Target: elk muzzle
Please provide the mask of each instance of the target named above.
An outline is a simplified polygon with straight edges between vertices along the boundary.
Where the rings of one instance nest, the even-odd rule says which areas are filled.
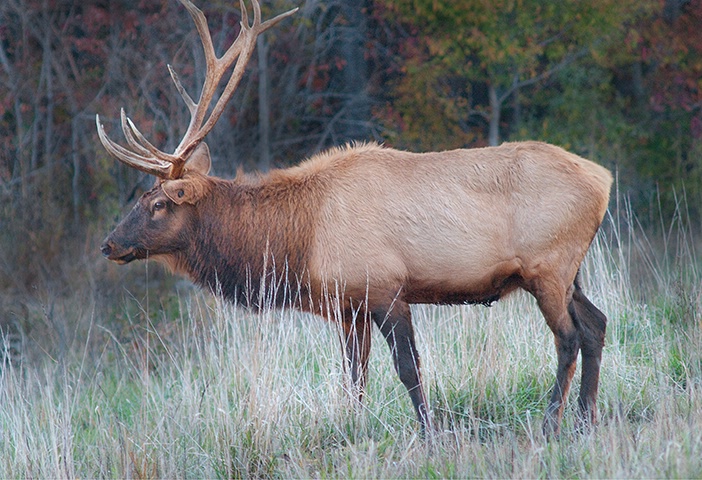
[[[125,248],[118,245],[111,239],[112,235],[110,235],[105,240],[101,246],[100,250],[104,257],[121,265],[128,263],[138,258],[134,248]]]

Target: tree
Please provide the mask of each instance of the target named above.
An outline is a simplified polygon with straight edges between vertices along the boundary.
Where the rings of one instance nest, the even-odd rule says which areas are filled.
[[[663,203],[663,214],[671,217],[676,214],[680,197],[685,194],[687,204],[681,209],[689,214],[698,226],[702,225],[702,99],[702,0],[684,0],[680,1],[660,0],[655,11],[637,24],[637,55],[643,71],[642,84],[646,94],[648,113],[641,125],[639,138],[640,152],[634,157],[637,172],[656,186],[654,201]]]
[[[441,76],[449,83],[460,87],[450,89],[454,104],[458,99],[465,107],[462,114],[468,124],[481,118],[487,128],[488,143],[495,146],[499,141],[503,115],[507,101],[516,97],[521,89],[538,84],[578,59],[603,49],[623,35],[623,26],[641,11],[641,2],[630,0],[606,0],[595,2],[544,2],[540,0],[479,0],[460,2],[433,0],[402,0],[398,2],[387,2],[389,10],[416,27],[420,43],[423,48],[422,60],[413,62],[402,82],[409,85],[422,84],[429,95],[441,98],[446,89],[435,78],[432,85],[423,85],[437,69],[442,72]],[[520,101],[518,97],[513,104],[518,113]],[[400,90],[412,89],[401,85]]]

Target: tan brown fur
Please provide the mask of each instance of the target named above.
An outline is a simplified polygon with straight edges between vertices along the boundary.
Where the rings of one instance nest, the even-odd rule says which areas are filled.
[[[417,154],[366,144],[336,148],[306,160],[298,166],[257,176],[241,176],[229,181],[207,176],[208,165],[191,169],[182,178],[164,181],[141,199],[134,212],[107,238],[104,249],[108,258],[123,261],[150,256],[232,300],[254,305],[270,301],[341,319],[344,344],[354,386],[361,397],[367,370],[371,322],[376,322],[391,347],[396,368],[413,401],[422,427],[431,423],[418,371],[419,361],[414,342],[408,303],[490,303],[519,287],[533,294],[555,336],[559,358],[557,380],[544,424],[545,433],[557,433],[577,354],[583,345],[584,381],[580,403],[585,417],[592,423],[596,418],[595,396],[606,318],[586,299],[576,282],[577,271],[606,211],[612,178],[608,170],[554,146],[537,142],[521,142],[488,148]],[[160,224],[161,233],[149,226],[150,205],[160,198],[166,201],[171,222]],[[164,234],[179,240],[165,241]]]
[[[314,278],[334,282],[341,272],[347,285],[358,285],[364,292],[367,283],[388,288],[409,288],[402,293],[421,303],[421,296],[414,290],[439,285],[439,291],[490,292],[499,279],[516,273],[525,278],[539,276],[547,261],[567,270],[565,281],[571,284],[581,260],[606,211],[611,176],[605,169],[556,147],[530,141],[493,148],[422,154],[412,154],[371,145],[335,150],[309,160],[289,172],[291,177],[324,177],[329,194],[320,209],[310,268]]]

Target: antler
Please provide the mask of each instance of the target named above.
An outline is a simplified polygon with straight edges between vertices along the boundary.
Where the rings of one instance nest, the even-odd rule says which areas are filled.
[[[175,179],[182,175],[185,163],[192,152],[213,127],[221,115],[226,104],[237,87],[243,75],[246,66],[255,47],[258,35],[275,25],[280,21],[296,12],[298,7],[261,23],[261,9],[257,0],[253,0],[254,22],[250,25],[244,0],[239,0],[242,15],[240,32],[235,41],[220,58],[216,56],[206,18],[200,9],[188,0],[179,0],[187,9],[194,21],[202,43],[207,64],[206,77],[198,102],[196,104],[185,90],[174,70],[168,65],[169,72],[176,88],[184,100],[190,112],[191,117],[189,125],[180,143],[172,154],[161,151],[146,139],[121,108],[121,123],[124,134],[130,149],[125,148],[111,140],[106,134],[97,114],[96,119],[98,135],[107,152],[129,166],[164,179]],[[222,94],[207,118],[207,113],[223,76],[236,60],[233,70]]]

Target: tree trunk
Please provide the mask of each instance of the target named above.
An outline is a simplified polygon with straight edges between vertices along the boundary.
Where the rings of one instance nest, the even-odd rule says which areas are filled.
[[[340,28],[340,52],[345,64],[343,71],[343,91],[347,96],[345,103],[348,112],[346,116],[343,135],[348,139],[367,139],[369,135],[370,103],[367,92],[368,74],[368,64],[365,56],[366,52],[367,19],[364,12],[365,0],[347,0],[344,5],[343,14],[348,23]]]
[[[499,128],[501,113],[501,107],[502,103],[499,99],[496,89],[493,85],[489,85],[489,100],[490,104],[489,121],[489,134],[488,138],[490,146],[497,146],[499,142]]]
[[[78,153],[78,117],[74,117],[71,123],[72,137],[71,135],[72,155],[72,161],[74,170],[72,179],[73,207],[73,219],[74,227],[78,227],[80,223],[80,204],[81,199],[79,185],[80,187],[80,177],[81,173],[80,162],[80,157]]]
[[[270,90],[268,68],[268,45],[265,41],[264,33],[257,37],[258,67],[259,72],[258,91],[259,119],[259,156],[258,169],[265,172],[271,168],[270,124]]]

